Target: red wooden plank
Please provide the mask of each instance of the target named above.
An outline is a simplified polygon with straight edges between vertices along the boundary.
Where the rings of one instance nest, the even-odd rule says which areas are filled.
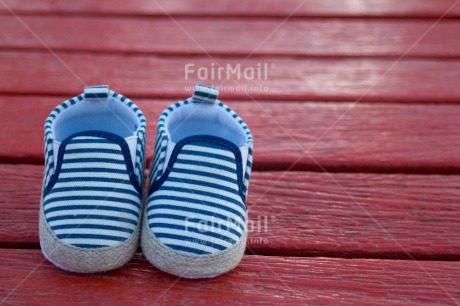
[[[38,250],[8,250],[2,249],[0,255],[2,265],[0,269],[0,296],[6,298],[6,303],[21,304],[49,304],[58,300],[62,303],[105,304],[210,304],[221,303],[223,299],[228,304],[338,304],[345,305],[368,304],[377,305],[400,304],[433,304],[454,305],[460,303],[460,262],[428,262],[381,260],[352,260],[321,258],[292,258],[245,256],[236,270],[214,279],[196,280],[181,279],[158,271],[139,254],[125,267],[108,273],[87,275],[64,272],[56,268],[46,261]]]
[[[306,172],[291,172],[284,174],[280,172],[254,172],[251,182],[248,204],[250,215],[249,254],[304,256],[319,256],[408,259],[406,258],[460,260],[460,189],[460,176],[424,175],[336,174],[326,174]],[[0,171],[0,224],[0,245],[7,246],[38,247],[38,211],[43,167],[30,165],[3,165]]]
[[[233,102],[229,101],[229,105],[245,119],[255,137],[255,161],[254,166],[256,170],[286,170],[297,160],[293,170],[321,170],[316,163],[320,163],[326,170],[357,172],[361,171],[428,173],[460,173],[460,136],[457,132],[460,128],[458,117],[460,105],[448,104],[414,104],[406,105],[402,104],[360,103],[346,115],[342,116],[352,104],[346,103],[329,103]],[[0,96],[0,109],[3,119],[0,123],[0,162],[43,163],[43,126],[46,117],[53,108],[65,99],[80,92],[81,90],[70,92],[67,97],[36,97]],[[161,112],[176,100],[154,100],[134,99],[146,115],[149,124],[148,151],[148,159],[151,160],[156,122]],[[332,129],[327,130],[336,123]],[[302,155],[307,150],[307,154]]]
[[[408,59],[396,63],[391,59],[341,59],[333,58],[311,59],[302,59],[262,57],[249,59],[240,66],[242,71],[255,71],[254,80],[244,79],[242,72],[238,82],[236,74],[228,81],[225,73],[221,75],[221,80],[217,80],[218,74],[217,67],[233,69],[244,61],[244,57],[215,57],[215,63],[205,56],[201,57],[130,56],[114,55],[74,54],[59,53],[54,55],[47,52],[22,52],[2,51],[0,57],[0,93],[45,94],[55,94],[68,95],[72,92],[81,92],[82,84],[107,83],[129,96],[162,97],[180,96],[189,95],[183,90],[196,82],[203,82],[216,86],[223,83],[221,95],[223,99],[233,98],[248,99],[248,93],[255,99],[275,99],[285,101],[296,99],[305,100],[323,100],[352,101],[362,97],[362,101],[441,102],[458,102],[460,98],[460,61]],[[256,70],[258,66],[264,67],[265,62],[268,68],[265,76],[263,71],[258,78]],[[186,73],[186,67],[193,69],[194,73]],[[205,69],[208,73],[207,79],[203,81]],[[215,80],[210,76],[213,70],[215,74]],[[250,72],[245,75],[251,77]]]
[[[54,50],[80,50],[96,52],[160,53],[165,54],[203,54],[203,49],[210,54],[246,55],[253,52],[258,55],[315,56],[374,56],[397,57],[402,55],[432,27],[434,21],[428,20],[367,20],[353,19],[305,20],[297,19],[288,21],[278,28],[280,21],[271,19],[209,19],[181,18],[175,19],[180,26],[168,19],[121,18],[117,17],[68,17],[22,16],[22,20],[30,29],[25,28],[19,20],[12,16],[0,16],[2,27],[0,34],[0,48],[45,48],[43,42]],[[460,48],[457,37],[451,33],[460,33],[460,22],[456,20],[448,20],[437,24],[406,56],[460,57]],[[104,39],[93,39],[97,37],[104,37]],[[40,37],[41,43],[34,35]],[[276,29],[276,33],[269,35]]]
[[[352,17],[364,16],[405,17],[437,17],[442,15],[454,4],[456,0],[406,0],[402,2],[398,0],[311,0],[307,1],[291,0],[245,1],[236,5],[230,0],[216,1],[211,4],[205,0],[195,1],[177,0],[173,1],[163,0],[141,0],[128,2],[121,0],[113,0],[96,3],[90,0],[73,1],[69,0],[54,1],[50,0],[41,1],[25,0],[20,1],[10,0],[3,0],[5,4],[17,13],[22,14],[28,13],[41,14],[77,14],[118,15],[165,15],[165,10],[169,15],[216,16],[224,16],[228,15],[241,16],[292,16],[320,17],[329,16]],[[460,5],[455,5],[447,16],[460,16]],[[0,11],[5,13],[10,12],[2,5]]]

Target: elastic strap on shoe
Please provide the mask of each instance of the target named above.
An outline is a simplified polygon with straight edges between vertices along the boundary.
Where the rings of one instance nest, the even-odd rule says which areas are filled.
[[[207,103],[212,104],[216,103],[219,92],[220,91],[216,88],[200,84],[196,84],[192,98],[192,102],[197,103]]]
[[[84,95],[85,99],[107,99],[109,95],[109,86],[107,85],[97,85],[95,86],[86,86],[84,89]]]

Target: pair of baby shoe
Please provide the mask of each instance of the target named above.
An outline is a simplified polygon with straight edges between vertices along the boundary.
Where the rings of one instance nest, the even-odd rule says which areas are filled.
[[[252,136],[247,126],[237,114],[217,99],[218,89],[198,84],[191,98],[173,104],[162,113],[158,121],[154,155],[150,171],[149,189],[144,188],[144,177],[146,142],[146,120],[140,109],[130,100],[104,86],[86,86],[84,93],[62,103],[51,112],[45,123],[45,169],[40,211],[39,229],[41,249],[47,259],[64,270],[86,273],[107,271],[120,267],[129,261],[137,250],[140,242],[145,256],[155,267],[180,277],[203,278],[216,276],[235,268],[244,254],[247,236],[247,208],[245,203],[252,164]]]

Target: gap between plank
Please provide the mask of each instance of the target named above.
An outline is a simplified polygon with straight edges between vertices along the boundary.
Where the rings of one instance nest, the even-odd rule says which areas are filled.
[[[281,249],[274,251],[250,251],[246,248],[245,255],[252,256],[281,257],[291,257],[314,258],[323,258],[360,259],[371,259],[394,260],[406,260],[410,261],[414,260],[421,261],[460,261],[460,254],[438,254],[434,255],[412,252],[410,254],[412,258],[403,252],[390,252],[392,253],[380,252],[370,253],[361,251],[357,252],[330,251],[324,252],[309,252],[304,250],[300,252],[296,250],[285,249]],[[40,245],[37,243],[16,243],[12,242],[8,243],[0,243],[0,249],[10,249],[33,250],[40,249]],[[136,252],[142,253],[140,246]]]
[[[380,166],[372,166],[364,165],[358,166],[352,165],[348,166],[344,165],[326,165],[322,164],[321,167],[314,163],[306,164],[298,163],[292,167],[292,162],[259,162],[255,161],[253,167],[253,171],[264,172],[275,172],[296,171],[300,172],[331,173],[347,173],[358,174],[362,173],[366,174],[398,174],[441,175],[460,175],[460,165],[451,166],[449,167],[432,165],[434,166],[387,166],[383,164]],[[3,156],[0,155],[0,165],[17,165],[21,164],[28,165],[43,165],[43,157],[25,157]],[[148,171],[149,167],[146,168]]]
[[[63,54],[78,54],[113,55],[133,57],[140,56],[152,56],[168,58],[181,57],[199,58],[203,57],[203,52],[199,51],[180,51],[178,52],[173,50],[169,51],[139,51],[97,50],[87,50],[53,47],[53,51]],[[266,52],[258,51],[259,53],[252,54],[251,58],[255,59],[260,58],[267,58],[267,57],[284,59],[316,59],[320,60],[325,59],[370,59],[395,60],[401,57],[398,55],[366,55],[352,54],[340,55],[308,54],[303,54],[283,52]],[[403,59],[428,60],[459,61],[460,56],[420,55],[409,55]],[[0,47],[0,51],[13,52],[44,52],[48,53],[47,49],[36,47]],[[247,52],[235,52],[229,53],[226,51],[211,51],[207,53],[211,56],[217,56],[220,58],[234,58],[240,56],[247,56]]]
[[[191,14],[187,13],[173,13],[168,16],[163,13],[136,13],[96,12],[69,12],[65,11],[43,12],[38,12],[22,11],[15,9],[16,16],[48,16],[69,17],[67,16],[110,18],[110,17],[125,18],[129,19],[134,18],[138,19],[143,18],[147,19],[152,18],[163,18],[168,19],[172,18],[209,19],[257,19],[282,20],[286,19],[287,15],[273,14],[264,14],[264,15],[249,13],[242,14],[228,13],[195,13]],[[358,15],[324,14],[309,15],[307,14],[291,15],[288,20],[322,19],[326,20],[337,19],[380,20],[437,20],[441,16],[435,15],[421,14],[409,16],[405,15],[368,15],[364,14]],[[460,20],[460,15],[447,15],[442,20]],[[0,16],[11,16],[11,12],[4,10],[0,10]]]
[[[327,102],[336,103],[354,103],[348,99],[317,99],[319,98],[311,99],[291,99],[287,101],[286,99],[279,98],[275,96],[270,98],[256,99],[256,101],[266,103],[277,103],[281,102],[288,103],[329,103]],[[456,105],[460,103],[457,101],[429,102],[416,102],[418,101],[411,102],[394,100],[386,101],[377,100],[369,101],[364,100],[358,103],[361,105],[371,105],[379,103],[390,105],[404,105],[402,106],[411,105]],[[4,91],[0,91],[0,96],[34,97],[45,98],[58,98],[62,100],[61,102],[69,99],[69,95],[64,95],[57,93],[28,92]],[[185,93],[182,96],[166,94],[157,95],[133,94],[129,95],[130,100],[148,99],[163,100],[170,100],[172,105],[175,102],[189,98],[190,93]],[[250,101],[249,97],[239,96],[224,99],[228,102],[234,103]],[[80,94],[75,92],[73,94],[75,95]],[[195,85],[192,82],[191,85]]]

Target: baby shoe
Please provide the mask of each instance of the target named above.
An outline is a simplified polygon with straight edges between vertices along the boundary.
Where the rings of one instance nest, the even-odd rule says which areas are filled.
[[[86,273],[106,271],[120,267],[131,259],[139,246],[141,205],[143,189],[145,158],[146,119],[137,106],[128,99],[121,95],[109,90],[108,86],[85,87],[84,93],[68,100],[57,106],[46,119],[45,128],[45,170],[40,210],[39,231],[41,249],[46,258],[58,267],[69,271]]]
[[[238,265],[244,253],[247,239],[247,208],[245,203],[252,164],[253,138],[247,126],[239,116],[227,106],[217,100],[218,89],[197,84],[192,98],[174,104],[167,108],[159,118],[154,157],[150,172],[150,184],[148,201],[144,215],[141,242],[143,252],[149,261],[160,270],[179,276],[189,278],[207,278],[216,276],[231,270]]]

